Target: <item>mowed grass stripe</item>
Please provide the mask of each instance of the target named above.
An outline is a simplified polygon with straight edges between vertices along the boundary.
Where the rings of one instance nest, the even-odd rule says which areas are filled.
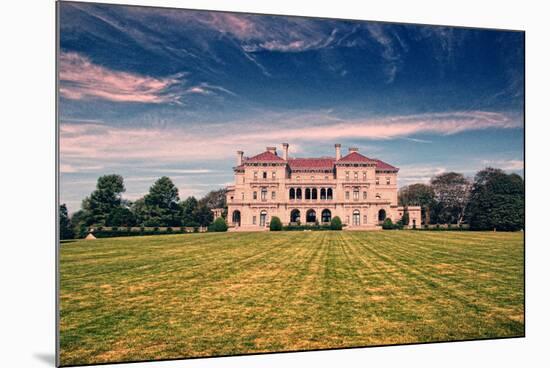
[[[63,364],[74,364],[292,350],[493,337],[520,336],[524,333],[523,310],[523,240],[521,234],[395,231],[391,232],[308,232],[195,234],[79,241],[61,245],[61,358]]]

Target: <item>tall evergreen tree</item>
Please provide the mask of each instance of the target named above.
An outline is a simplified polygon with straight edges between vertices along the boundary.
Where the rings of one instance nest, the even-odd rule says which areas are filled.
[[[145,215],[146,219],[144,223],[147,226],[181,226],[181,208],[179,204],[179,197],[178,190],[170,178],[163,176],[154,183],[149,190],[149,193],[144,196],[143,201]]]
[[[90,196],[84,199],[82,204],[82,208],[87,214],[87,222],[97,225],[106,225],[106,221],[112,211],[121,206],[121,195],[125,190],[123,179],[120,175],[113,174],[99,177],[97,182],[96,189],[92,192]]]
[[[69,219],[67,208],[65,204],[61,204],[59,207],[59,232],[61,240],[70,239],[74,238],[74,233],[71,222],[70,217]]]

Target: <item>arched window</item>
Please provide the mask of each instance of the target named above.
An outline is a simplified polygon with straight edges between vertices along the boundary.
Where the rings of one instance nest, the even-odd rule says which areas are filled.
[[[235,210],[232,215],[232,221],[234,226],[240,226],[241,220],[241,216],[240,211],[236,210]]]
[[[382,210],[379,210],[378,215],[378,220],[379,222],[383,222],[386,218],[386,211],[384,209],[380,209]]]
[[[266,225],[267,213],[264,209],[260,214],[260,226],[265,227]]]
[[[333,198],[333,193],[332,188],[328,188],[327,191],[327,200],[332,200]]]
[[[353,213],[353,225],[356,226],[360,225],[360,211],[358,210],[354,210]]]
[[[300,211],[297,209],[295,209],[291,211],[290,217],[290,221],[291,223],[295,223],[300,222]]]
[[[289,198],[290,200],[294,200],[295,198],[295,190],[294,188],[290,188],[289,193]]]
[[[312,209],[311,209],[306,212],[306,222],[308,223],[312,223],[316,222],[316,212]]]
[[[306,188],[305,191],[305,199],[307,200],[311,199],[311,190],[310,188]]]
[[[320,191],[320,198],[321,200],[325,200],[326,198],[326,190],[325,188],[321,188]]]
[[[302,190],[301,188],[297,188],[296,191],[296,199],[301,200],[302,198]]]
[[[322,221],[323,223],[327,223],[331,221],[331,211],[327,209],[324,209],[322,212]]]
[[[317,189],[315,188],[314,187],[311,191],[311,199],[316,200],[317,198]]]

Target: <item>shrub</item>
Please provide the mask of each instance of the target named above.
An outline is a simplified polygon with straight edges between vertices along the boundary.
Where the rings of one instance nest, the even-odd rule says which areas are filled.
[[[274,216],[271,219],[269,226],[271,232],[272,231],[281,231],[283,226],[281,221],[278,217]]]
[[[213,232],[223,232],[227,231],[228,227],[225,221],[222,217],[218,217],[212,224],[208,226],[208,231]]]
[[[410,218],[408,210],[405,210],[402,217],[400,221],[401,221],[403,225],[409,225]]]
[[[404,224],[402,220],[399,220],[394,224],[393,229],[397,229],[402,230],[404,226]]]
[[[333,230],[342,230],[342,224],[341,219],[337,216],[335,216],[335,217],[331,219],[330,225],[330,229]]]
[[[394,228],[394,226],[392,220],[390,218],[386,218],[382,225],[382,228],[385,230],[390,230]]]

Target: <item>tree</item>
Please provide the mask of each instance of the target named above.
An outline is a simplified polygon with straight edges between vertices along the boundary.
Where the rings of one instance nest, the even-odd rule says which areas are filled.
[[[133,212],[129,209],[125,207],[118,207],[111,212],[107,218],[106,223],[107,226],[136,226],[136,217]]]
[[[433,189],[429,185],[418,183],[419,184],[414,184],[403,187],[399,190],[398,197],[399,205],[407,207],[408,206],[420,206],[421,208],[422,215],[426,224],[430,224],[430,209],[434,206],[435,202],[435,198]]]
[[[71,222],[70,217],[69,219],[67,208],[65,204],[61,204],[59,207],[59,232],[61,240],[70,239],[74,239],[74,233]]]
[[[77,238],[81,238],[85,237],[88,233],[88,229],[93,223],[92,219],[87,212],[83,210],[80,210],[72,214],[71,220],[73,231]]]
[[[330,224],[330,229],[333,230],[342,230],[342,223],[341,219],[337,216],[336,216],[332,218]]]
[[[472,230],[491,230],[495,229],[501,231],[516,231],[524,228],[524,181],[518,174],[506,174],[501,169],[487,168],[480,171],[476,174],[471,192],[470,200],[466,210],[467,219]]]
[[[409,225],[409,221],[410,221],[408,209],[406,206],[404,209],[404,212],[402,218],[400,219],[401,223],[405,226]]]
[[[218,208],[222,208],[226,209],[227,207],[226,199],[227,189],[223,188],[222,189],[216,190],[211,191],[202,198],[200,199],[199,204],[204,205],[210,209]]]
[[[228,230],[228,227],[226,222],[222,217],[218,217],[208,228],[208,231],[215,232],[224,232]]]
[[[282,223],[279,217],[275,216],[272,216],[270,221],[269,228],[270,226],[270,231],[281,231],[283,226],[282,227]]]
[[[208,226],[213,220],[213,214],[211,210],[205,205],[203,204],[199,204],[196,208],[193,214],[194,220],[201,226]]]
[[[455,223],[460,224],[464,221],[465,209],[469,198],[471,183],[463,174],[453,172],[449,172],[438,175],[431,179],[430,183],[433,190],[436,202],[435,211],[437,223]]]
[[[191,196],[184,201],[180,203],[181,213],[181,219],[184,226],[192,226],[194,227],[199,225],[195,217],[197,210],[198,206],[198,202],[195,197]]]
[[[394,229],[394,225],[391,219],[390,218],[386,218],[383,223],[382,226],[383,229],[386,230],[390,230]]]
[[[143,205],[141,202],[139,205],[142,212],[142,217],[145,217],[144,224],[147,226],[181,226],[181,207],[179,203],[179,197],[178,190],[170,178],[163,176],[154,183],[150,188],[148,193],[143,197]]]
[[[99,177],[97,182],[96,189],[92,192],[90,196],[84,199],[82,205],[83,210],[87,213],[88,221],[97,225],[105,225],[107,218],[113,210],[121,206],[121,195],[125,190],[123,179],[120,175],[113,174]]]

